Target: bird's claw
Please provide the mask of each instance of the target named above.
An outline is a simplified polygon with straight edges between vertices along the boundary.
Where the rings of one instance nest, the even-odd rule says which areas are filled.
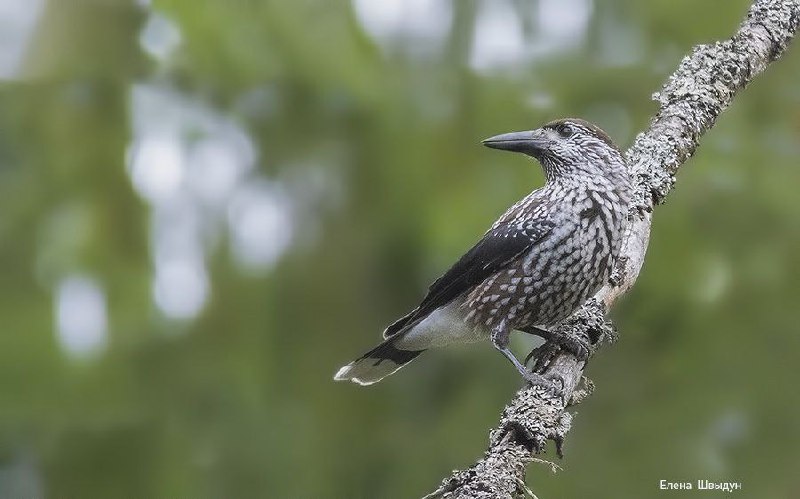
[[[587,341],[574,335],[556,333],[550,339],[550,341],[556,343],[559,348],[572,354],[576,357],[577,360],[584,362],[588,360],[593,351],[592,345]]]
[[[524,361],[524,365],[527,366],[532,359],[533,363],[530,368],[530,371],[534,373],[542,373],[560,350],[559,346],[551,342],[547,341],[529,352]]]
[[[524,361],[526,367],[532,359],[534,361],[529,370],[534,373],[543,373],[555,357],[559,352],[564,351],[571,353],[581,362],[587,361],[594,349],[589,342],[575,336],[561,333],[551,333],[546,342],[534,349],[527,355]]]

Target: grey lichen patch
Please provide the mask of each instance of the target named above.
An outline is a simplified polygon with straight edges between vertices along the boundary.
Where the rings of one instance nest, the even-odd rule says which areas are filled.
[[[482,459],[466,470],[453,472],[451,476],[445,479],[437,490],[423,498],[425,499],[442,498],[455,499],[478,498],[482,499],[497,498],[514,498],[524,496],[527,489],[524,483],[519,477],[524,475],[524,468],[531,459],[530,454],[523,446],[505,445],[491,449]]]
[[[651,131],[650,132],[638,134],[633,146],[627,153],[627,161],[634,186],[633,206],[635,212],[640,214],[652,210],[653,205],[662,200],[670,190],[675,182],[675,177],[655,158],[672,158],[678,149],[675,138],[671,135],[659,136]]]
[[[593,382],[588,378],[582,375],[581,379],[581,383],[576,389],[573,393],[568,405],[571,406],[580,404],[584,400],[590,396],[594,392],[595,386]]]
[[[797,7],[796,0],[786,0],[784,1],[761,1],[755,2],[749,11],[746,19],[739,33],[742,38],[746,38],[758,27],[763,28],[768,34],[772,48],[770,61],[781,55],[793,38],[800,22],[800,11]]]
[[[626,256],[621,256],[616,261],[609,277],[609,283],[614,286],[621,286],[625,280],[627,274],[626,270],[626,266],[630,258]]]

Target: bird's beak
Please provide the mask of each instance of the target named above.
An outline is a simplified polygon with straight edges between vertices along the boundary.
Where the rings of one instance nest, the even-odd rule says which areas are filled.
[[[537,130],[507,133],[488,138],[483,141],[483,145],[491,148],[516,152],[521,152],[533,156],[537,156],[541,151],[547,147],[548,142],[541,130]]]

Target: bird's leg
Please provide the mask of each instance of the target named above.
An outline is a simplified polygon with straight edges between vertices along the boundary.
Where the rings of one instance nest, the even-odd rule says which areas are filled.
[[[592,345],[587,341],[577,336],[555,331],[548,330],[537,326],[529,326],[524,328],[520,328],[520,331],[539,336],[546,340],[546,344],[550,343],[565,351],[572,353],[578,361],[587,361],[593,349]],[[532,351],[526,359],[526,365],[533,353]]]
[[[509,345],[511,329],[504,318],[492,329],[491,338],[494,347],[504,355],[516,368],[525,380],[532,385],[539,386],[552,390],[557,390],[555,383],[539,374],[528,371],[526,367],[522,364],[510,350]]]

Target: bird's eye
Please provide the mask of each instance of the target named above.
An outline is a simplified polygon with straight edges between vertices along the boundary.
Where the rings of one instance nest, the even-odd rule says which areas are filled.
[[[563,138],[568,138],[572,136],[574,132],[574,130],[572,126],[568,124],[564,123],[557,126],[556,129],[557,133]]]

